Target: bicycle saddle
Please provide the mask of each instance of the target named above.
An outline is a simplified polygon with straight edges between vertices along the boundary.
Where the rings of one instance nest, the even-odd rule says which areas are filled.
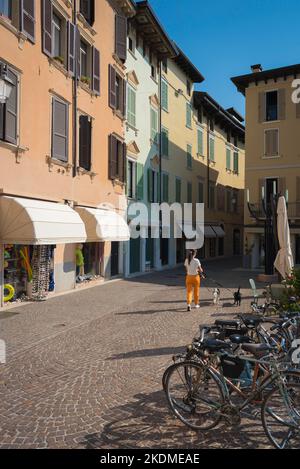
[[[250,326],[255,327],[259,324],[263,322],[264,322],[264,318],[257,316],[241,316],[243,321],[245,325],[249,327]]]
[[[240,325],[240,321],[236,320],[216,320],[215,323],[216,326],[227,327],[233,327],[238,328]]]
[[[229,337],[229,338],[231,342],[238,345],[243,344],[247,344],[251,342],[251,339],[249,337],[242,335],[238,334],[234,334]]]
[[[266,344],[243,344],[242,346],[242,350],[251,354],[256,357],[261,357],[265,355],[266,353],[272,349],[272,347],[271,347]]]
[[[210,338],[203,340],[202,346],[203,348],[208,350],[211,352],[219,351],[223,349],[226,349],[231,348],[231,344],[227,342],[221,340]]]

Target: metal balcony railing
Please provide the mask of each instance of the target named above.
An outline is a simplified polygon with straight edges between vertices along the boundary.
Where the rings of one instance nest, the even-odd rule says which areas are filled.
[[[292,203],[288,203],[288,218],[291,220],[296,220],[300,219],[300,202],[290,202]],[[250,215],[252,218],[261,219],[261,220],[265,219],[265,213],[263,208],[262,203],[258,203],[254,204],[251,203],[250,206],[251,210]]]

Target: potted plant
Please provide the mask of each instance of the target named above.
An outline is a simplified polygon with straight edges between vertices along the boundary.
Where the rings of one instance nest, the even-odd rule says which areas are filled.
[[[89,77],[85,76],[81,76],[80,80],[85,84],[89,86],[90,86],[90,81],[91,81]]]
[[[243,267],[247,269],[250,269],[251,267],[251,256],[254,246],[254,244],[253,243],[250,247],[248,243],[248,238],[246,237],[244,252],[243,261]]]

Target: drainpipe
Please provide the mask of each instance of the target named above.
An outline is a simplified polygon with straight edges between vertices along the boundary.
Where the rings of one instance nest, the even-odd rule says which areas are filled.
[[[4,305],[4,245],[0,243],[0,307],[1,309]]]
[[[73,178],[75,178],[77,174],[77,126],[78,128],[77,119],[77,100],[78,80],[77,82],[78,73],[77,66],[78,68],[77,53],[77,46],[78,48],[77,39],[78,38],[77,31],[77,0],[73,4],[73,22],[75,29],[75,53],[74,74],[72,88],[73,97],[72,101],[73,109],[73,132],[72,139],[73,137],[72,154],[72,162],[73,166],[72,173]]]

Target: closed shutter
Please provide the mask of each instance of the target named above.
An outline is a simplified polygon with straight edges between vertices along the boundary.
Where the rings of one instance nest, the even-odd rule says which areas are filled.
[[[43,41],[43,51],[47,56],[51,57],[52,55],[52,18],[53,14],[52,1],[50,0],[43,0],[43,23],[42,29]]]
[[[144,196],[144,167],[141,163],[137,163],[136,171],[137,173],[137,199],[139,200],[143,200]]]
[[[90,172],[91,166],[91,128],[92,130],[90,119],[88,116],[80,116],[79,121],[80,125],[79,134],[79,166]]]
[[[115,136],[110,134],[109,139],[109,178],[113,180],[116,179],[117,175],[118,156],[117,147],[117,140]]]
[[[12,81],[13,85],[11,93],[9,98],[4,107],[5,111],[5,116],[4,120],[5,124],[5,134],[4,139],[8,142],[15,144],[17,143],[17,124],[18,118],[17,114],[18,110],[18,79],[17,75],[8,68],[7,74],[8,78]]]
[[[162,155],[166,157],[170,156],[169,155],[169,134],[167,129],[162,129]]]
[[[235,173],[238,174],[239,172],[239,154],[238,152],[234,152],[234,160],[233,164],[234,162],[233,168]]]
[[[157,111],[152,108],[151,109],[151,140],[156,143],[157,143],[158,119],[158,115]]]
[[[153,173],[152,169],[148,168],[147,174],[148,186],[148,202],[153,202],[154,189],[153,184]]]
[[[231,170],[231,151],[228,147],[226,150],[226,168],[227,170]]]
[[[115,50],[116,54],[119,58],[121,60],[125,62],[126,61],[127,45],[127,20],[124,16],[116,15],[115,26]]]
[[[80,55],[81,37],[80,32],[77,26],[76,29],[75,33],[76,39],[75,45],[76,59],[76,77],[79,81],[80,78],[81,70],[81,59]]]
[[[210,153],[209,158],[211,161],[215,161],[215,143],[213,138],[210,138],[209,141],[209,151]]]
[[[62,161],[68,162],[68,104],[56,98],[53,98],[52,105],[52,157]]]
[[[113,109],[117,108],[116,107],[116,72],[114,68],[110,64],[109,66],[109,106]]]
[[[76,30],[75,25],[70,22],[68,22],[68,71],[70,72],[71,76],[74,76],[75,72],[76,46],[75,48],[76,42]]]
[[[100,54],[99,50],[94,47],[93,48],[93,66],[92,71],[93,69],[92,78],[92,88],[94,92],[96,95],[100,95]]]
[[[128,123],[134,127],[136,126],[136,93],[134,89],[130,86],[128,84],[128,102],[127,117]]]
[[[169,203],[169,175],[167,174],[163,174],[163,202]]]
[[[265,131],[265,156],[272,157],[270,156],[275,156],[279,155],[279,144],[278,139],[279,141],[279,136],[278,129],[271,129]]]
[[[198,129],[198,154],[202,156],[204,152],[203,151],[203,131],[200,129]]]
[[[190,103],[186,103],[186,126],[190,128],[191,128],[192,124],[191,107]]]
[[[258,116],[259,114],[258,121],[261,123],[266,121],[266,96],[265,92],[260,92],[258,98],[259,98],[258,111]]]
[[[187,145],[187,168],[190,169],[192,168],[192,149],[191,145]]]
[[[33,43],[35,40],[35,0],[21,0],[20,3],[20,29]]]
[[[125,80],[120,78],[120,110],[123,117],[127,116],[126,115],[126,90],[127,84]]]
[[[278,119],[280,120],[284,120],[286,117],[286,93],[285,89],[279,89],[278,92]]]
[[[163,79],[162,81],[162,85],[161,94],[162,92],[161,100],[162,108],[167,111],[168,109],[168,85]]]
[[[276,129],[275,128],[272,132],[272,147],[273,155],[275,156],[279,155],[279,131]]]

